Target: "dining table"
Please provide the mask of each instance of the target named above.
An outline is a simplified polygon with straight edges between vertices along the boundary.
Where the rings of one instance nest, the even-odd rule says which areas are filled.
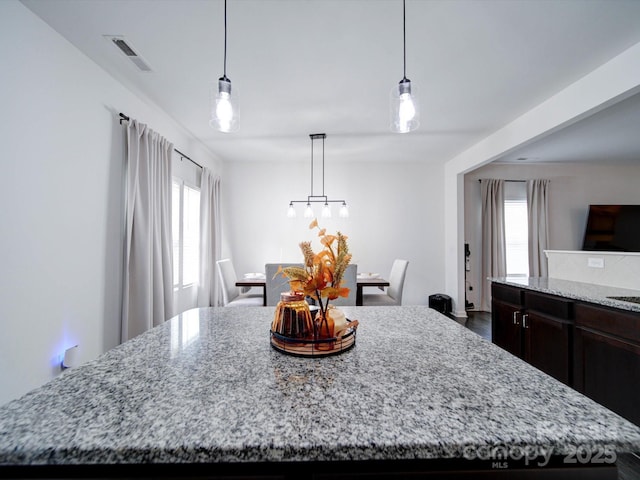
[[[366,287],[376,287],[382,290],[390,285],[389,281],[374,273],[361,273],[357,275],[356,292],[356,306],[363,306],[363,289]],[[263,293],[263,306],[266,306],[266,278],[263,274],[255,273],[245,274],[245,275],[242,279],[238,279],[235,284],[237,287],[252,288],[261,288]]]
[[[245,288],[261,288],[263,296],[263,306],[267,306],[266,283],[266,278],[264,274],[257,274],[245,274],[244,278],[236,280],[236,287]]]

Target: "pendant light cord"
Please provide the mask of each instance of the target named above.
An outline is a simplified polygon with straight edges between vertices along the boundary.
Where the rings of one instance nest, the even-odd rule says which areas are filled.
[[[224,3],[224,57],[223,76],[226,80],[226,72],[227,50],[227,0],[225,0]]]
[[[403,69],[403,78],[406,79],[406,0],[403,0],[403,64],[404,62]],[[226,46],[225,48],[225,53],[226,51]],[[226,0],[225,0],[225,4],[226,4]]]

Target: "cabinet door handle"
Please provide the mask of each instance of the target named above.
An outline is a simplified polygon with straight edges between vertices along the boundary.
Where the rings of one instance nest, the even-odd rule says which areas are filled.
[[[524,314],[522,318],[522,324],[523,328],[527,329],[530,327],[527,325],[528,315],[529,314]]]
[[[513,324],[515,325],[519,325],[518,317],[519,311],[514,311],[513,314]]]

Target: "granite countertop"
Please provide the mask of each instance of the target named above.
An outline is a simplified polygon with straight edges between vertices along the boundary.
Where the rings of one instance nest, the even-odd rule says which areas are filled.
[[[640,298],[640,290],[634,290],[573,281],[552,278],[540,277],[532,277],[528,278],[518,277],[497,277],[489,279],[492,281],[523,288],[548,294],[556,295],[576,300],[583,301],[635,312],[640,312],[640,304],[631,302],[612,299],[607,297],[629,297]]]
[[[286,356],[270,348],[268,332],[274,309],[270,307],[244,308],[207,308],[188,311],[78,368],[68,370],[49,383],[0,408],[0,465],[249,462],[275,461],[463,458],[471,452],[489,446],[552,448],[555,454],[580,445],[608,445],[620,452],[640,450],[640,428],[520,360],[435,311],[423,306],[397,307],[344,307],[349,318],[360,320],[355,348],[335,357],[315,359]]]

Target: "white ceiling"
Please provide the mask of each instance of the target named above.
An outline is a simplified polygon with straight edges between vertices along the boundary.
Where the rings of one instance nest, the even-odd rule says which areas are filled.
[[[631,97],[546,137],[539,141],[522,147],[498,160],[505,163],[562,163],[573,162],[619,164],[640,164],[640,137],[638,128],[640,124],[640,93]]]
[[[223,72],[223,0],[23,0],[24,4],[108,72],[137,93],[153,101],[225,161],[262,160],[309,160],[309,133],[327,132],[326,155],[345,161],[388,159],[445,162],[633,45],[640,42],[640,0],[407,0],[407,76],[419,92],[422,126],[408,135],[389,132],[389,92],[402,77],[402,2],[398,0],[228,0],[228,49],[227,74],[241,98],[240,132],[222,135],[208,126],[210,88]],[[640,116],[640,99],[634,98],[510,155],[505,161],[524,156],[539,161],[602,160],[640,161],[640,142],[636,131]],[[143,74],[102,35],[123,35],[154,71]]]

